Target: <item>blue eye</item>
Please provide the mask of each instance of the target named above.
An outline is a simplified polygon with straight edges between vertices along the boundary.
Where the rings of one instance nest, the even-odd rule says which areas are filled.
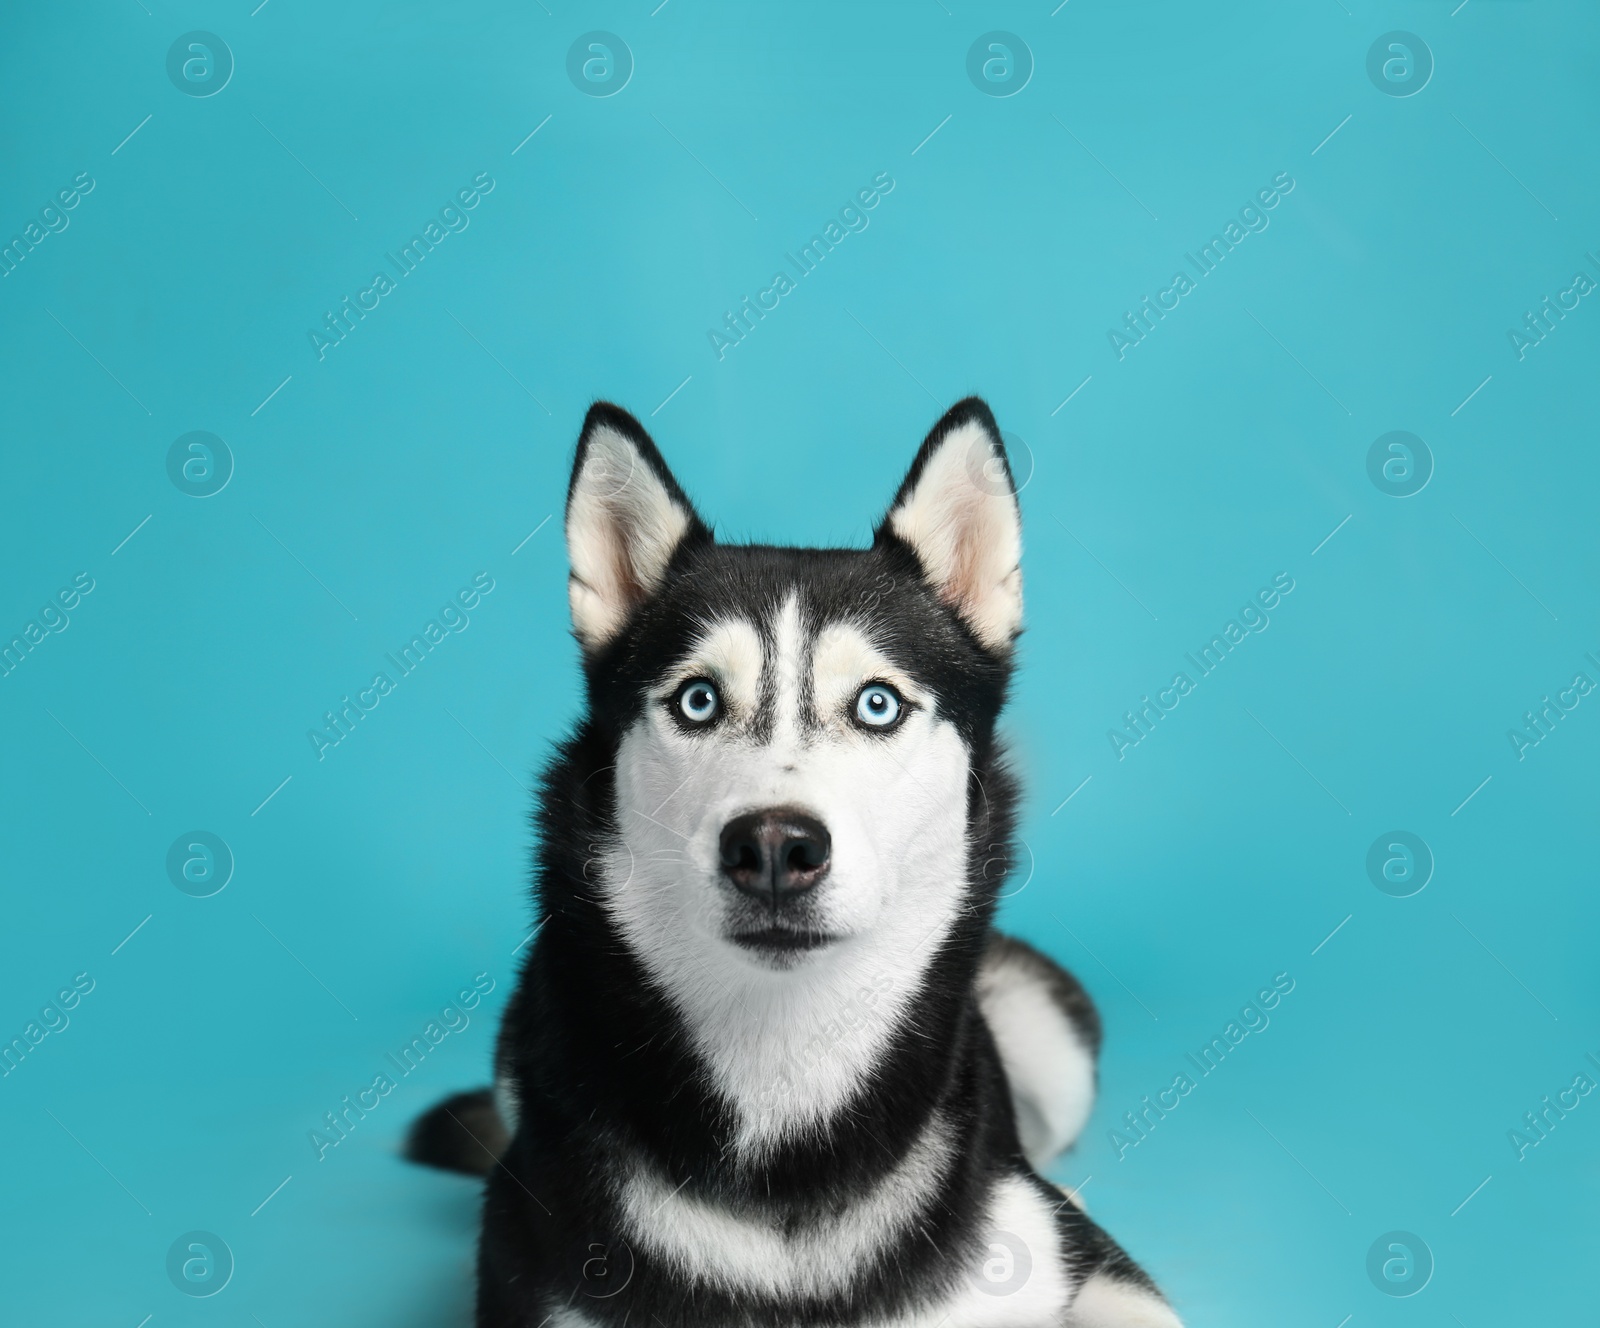
[[[901,698],[891,687],[881,683],[871,683],[864,687],[858,695],[855,706],[855,719],[867,727],[883,729],[893,726],[899,719],[902,713],[903,705]]]
[[[706,679],[692,679],[679,689],[676,700],[679,713],[693,724],[706,725],[716,718],[720,711],[720,697],[713,683]]]

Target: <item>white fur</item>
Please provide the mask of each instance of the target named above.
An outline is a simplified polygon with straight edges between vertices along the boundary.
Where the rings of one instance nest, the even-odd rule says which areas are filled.
[[[1093,1109],[1096,1086],[1094,1057],[1036,972],[1029,965],[1003,955],[998,959],[986,958],[977,982],[978,1001],[995,1039],[1011,1090],[1023,1149],[1033,1166],[1041,1168],[1076,1139]]]
[[[580,473],[575,480],[566,516],[566,534],[570,561],[569,600],[575,631],[586,650],[598,649],[620,629],[631,611],[657,587],[674,551],[688,529],[689,517],[628,439],[608,425],[601,425],[589,436]]]
[[[888,683],[904,696],[914,693],[912,681],[875,649],[853,624],[835,623],[822,628],[814,644],[812,673],[815,705],[818,712],[826,714],[851,709],[862,682],[869,679]]]
[[[759,702],[759,687],[762,669],[762,641],[751,622],[729,618],[714,624],[702,634],[690,660],[675,671],[672,686],[698,676],[709,676],[716,682],[724,704],[730,706],[734,714],[747,720],[754,715]]]
[[[911,492],[889,515],[891,529],[914,549],[928,577],[943,599],[959,611],[981,641],[992,649],[1008,649],[1022,621],[1021,532],[1018,504],[998,460],[997,444],[978,422],[969,422],[951,431],[928,459]]]
[[[756,1293],[774,1297],[817,1297],[845,1289],[873,1263],[925,1205],[947,1171],[954,1148],[952,1133],[943,1119],[935,1116],[897,1167],[881,1179],[871,1193],[812,1226],[794,1228],[777,1215],[739,1214],[720,1204],[686,1194],[670,1177],[643,1163],[619,1170],[616,1186],[626,1225],[623,1235],[631,1247],[667,1264],[686,1281],[713,1285],[732,1295]]]
[[[948,1298],[915,1315],[896,1320],[891,1328],[958,1328],[1024,1328],[1057,1323],[1072,1297],[1070,1269],[1062,1257],[1053,1207],[1036,1187],[1017,1176],[999,1179],[991,1191],[984,1233],[972,1249],[964,1252],[966,1283]]]
[[[626,942],[684,1016],[691,1036],[738,1118],[737,1147],[750,1159],[794,1132],[822,1124],[838,1110],[871,1072],[937,944],[964,902],[966,750],[953,726],[938,715],[937,698],[913,688],[851,623],[828,624],[817,643],[803,637],[794,599],[779,613],[775,644],[764,652],[753,624],[726,621],[711,625],[687,660],[661,681],[657,696],[670,696],[683,676],[713,677],[731,706],[723,722],[705,733],[686,733],[654,702],[622,739],[617,764],[619,839],[608,851],[603,881],[607,906]],[[719,872],[719,837],[724,824],[741,813],[774,805],[801,806],[825,822],[832,836],[832,867],[815,890],[820,926],[840,939],[781,968],[726,939],[728,911],[736,901]],[[892,735],[863,734],[847,714],[861,684],[890,679],[916,707]],[[776,694],[771,734],[757,737],[744,698]],[[816,705],[803,725],[801,678],[808,669]]]
[[[496,1111],[506,1131],[507,1138],[514,1137],[518,1128],[520,1117],[520,1103],[514,1082],[508,1075],[496,1072],[493,1085],[493,1099]]]
[[[1072,1270],[1062,1257],[1052,1204],[1032,1185],[1018,1177],[1002,1177],[991,1190],[982,1231],[966,1250],[951,1251],[965,1275],[954,1288],[913,1313],[864,1323],[861,1328],[1031,1328],[1063,1322],[1087,1328],[1182,1328],[1169,1309],[1145,1292],[1097,1275],[1087,1279],[1074,1301]],[[834,1229],[796,1234],[740,1224],[723,1210],[675,1196],[664,1178],[636,1179],[625,1193],[632,1229],[626,1237],[632,1247],[672,1261],[681,1272],[719,1282],[725,1289],[796,1298],[826,1294],[848,1285],[852,1273],[877,1249],[895,1207],[913,1203],[917,1184],[904,1179],[949,1150],[942,1124],[936,1127],[943,1139],[913,1165],[911,1158],[858,1210],[848,1210]],[[547,1328],[588,1328],[592,1321],[576,1309],[555,1309]]]
[[[1072,1328],[1182,1328],[1180,1319],[1166,1303],[1146,1290],[1127,1282],[1098,1273],[1089,1278],[1079,1290],[1066,1323]]]

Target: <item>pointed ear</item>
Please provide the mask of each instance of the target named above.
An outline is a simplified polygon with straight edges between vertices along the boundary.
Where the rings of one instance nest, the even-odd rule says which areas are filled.
[[[565,513],[566,539],[570,562],[569,599],[574,630],[586,653],[595,654],[615,637],[636,609],[656,591],[674,554],[688,540],[709,540],[710,533],[693,509],[642,426],[628,412],[607,403],[596,403],[587,414],[578,445]]]
[[[877,534],[877,539],[895,538],[910,547],[938,596],[955,610],[986,649],[1007,653],[1021,627],[1022,607],[1020,513],[1013,479],[997,426],[985,402],[970,397],[952,407],[928,435]]]

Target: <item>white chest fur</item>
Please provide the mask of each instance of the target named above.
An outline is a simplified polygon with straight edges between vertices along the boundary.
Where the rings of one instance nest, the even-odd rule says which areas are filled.
[[[943,1120],[936,1118],[902,1163],[872,1193],[839,1214],[799,1232],[780,1230],[776,1220],[748,1217],[674,1189],[664,1175],[638,1164],[618,1169],[615,1186],[624,1211],[624,1237],[634,1251],[670,1268],[675,1277],[734,1297],[799,1302],[844,1293],[918,1223],[917,1215],[948,1166],[955,1141]],[[861,1323],[854,1328],[1028,1328],[1057,1322],[1071,1300],[1071,1281],[1062,1258],[1051,1202],[1019,1177],[1004,1177],[990,1189],[982,1231],[965,1249],[945,1252],[962,1271],[955,1289],[908,1314]],[[550,1320],[549,1328],[590,1324],[580,1307],[566,1307]]]

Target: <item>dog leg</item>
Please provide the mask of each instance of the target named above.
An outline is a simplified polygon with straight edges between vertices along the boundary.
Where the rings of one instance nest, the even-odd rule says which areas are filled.
[[[1067,1321],[1070,1328],[1182,1328],[1181,1322],[1170,1306],[1150,1288],[1118,1277],[1103,1269],[1093,1274],[1079,1289],[1072,1305]]]
[[[1098,1014],[1086,991],[1075,978],[1031,946],[995,932],[980,964],[976,987],[979,1004],[994,1037],[1008,1079],[1024,1154],[1039,1169],[1074,1141],[1088,1119],[1096,1092],[1096,1062],[1101,1032]]]

